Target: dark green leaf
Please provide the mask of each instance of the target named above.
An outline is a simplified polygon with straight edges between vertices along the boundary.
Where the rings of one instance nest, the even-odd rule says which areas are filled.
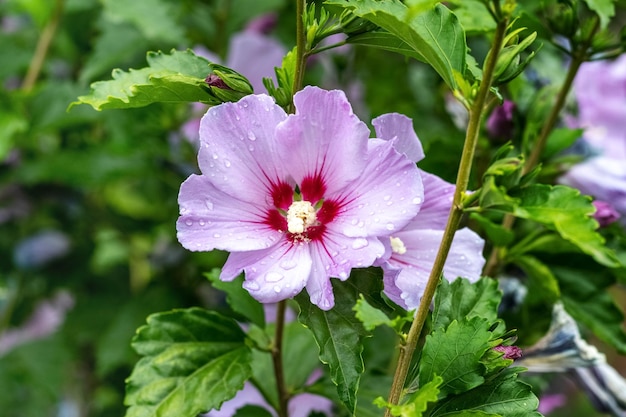
[[[549,267],[533,256],[527,255],[516,257],[513,261],[513,263],[519,266],[525,273],[529,279],[533,280],[537,288],[539,288],[542,299],[549,303],[555,302],[561,296],[558,282],[556,278]]]
[[[153,314],[148,319],[148,324],[140,328],[132,343],[133,348],[143,357],[137,364],[128,380],[125,404],[129,406],[126,417],[145,417],[150,416],[169,417],[194,417],[203,412],[220,407],[223,402],[233,397],[251,375],[250,363],[251,357],[250,350],[245,343],[245,335],[237,323],[216,313],[197,308]]]
[[[474,414],[458,414],[460,410],[481,411],[490,415],[498,415],[508,417],[542,417],[536,410],[538,405],[538,400],[532,392],[530,386],[518,380],[517,375],[522,368],[507,368],[500,373],[497,378],[492,379],[480,386],[459,395],[452,396],[439,402],[431,414],[430,417],[449,416],[461,416],[466,415],[474,417]]]
[[[477,213],[471,213],[470,218],[478,223],[482,228],[490,241],[496,246],[502,246],[500,247],[508,246],[515,238],[515,234],[511,230],[504,227],[500,223],[496,224],[488,218]]]
[[[467,391],[478,386],[484,382],[483,373],[485,368],[480,361],[486,350],[490,348],[490,342],[492,335],[489,330],[491,325],[487,320],[479,317],[474,317],[461,322],[454,320],[448,325],[446,329],[439,327],[427,336],[419,366],[418,385],[422,386],[432,380],[437,375],[442,377],[444,381],[440,386],[441,396]]]
[[[467,279],[459,278],[450,284],[447,280],[441,280],[435,295],[435,304],[432,315],[432,326],[434,330],[445,328],[454,320],[459,321],[476,317],[481,317],[491,323],[497,321],[497,311],[501,296],[496,280],[486,277],[484,277],[472,285]]]
[[[591,10],[595,11],[598,15],[600,19],[601,24],[601,28],[606,28],[610,20],[615,14],[615,0],[583,0]]]
[[[237,409],[235,413],[232,417],[272,417],[272,414],[266,409],[262,407],[253,405],[246,405],[241,408]]]
[[[335,6],[339,6],[349,10],[355,15],[370,21],[392,34],[405,43],[435,69],[452,90],[456,90],[458,86],[457,79],[462,78],[466,71],[466,60],[467,48],[463,28],[454,14],[444,6],[440,4],[430,10],[420,13],[415,13],[398,0],[392,0],[383,2],[372,0],[359,1],[331,0],[325,3]],[[389,44],[391,40],[387,39],[378,46]]]
[[[583,129],[576,129],[559,128],[552,130],[548,138],[545,149],[543,153],[543,158],[547,159],[568,148],[577,140],[582,136]]]

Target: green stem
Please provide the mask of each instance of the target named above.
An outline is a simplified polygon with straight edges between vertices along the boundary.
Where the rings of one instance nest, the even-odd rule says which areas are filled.
[[[276,381],[278,397],[278,408],[277,412],[279,417],[288,417],[288,410],[289,394],[286,387],[284,376],[284,371],[282,357],[282,346],[284,330],[286,305],[286,301],[283,300],[278,303],[277,314],[275,326],[275,336],[273,345],[271,351],[271,353]]]
[[[57,0],[52,15],[50,19],[44,28],[38,40],[34,54],[32,58],[27,72],[22,83],[21,88],[23,91],[28,92],[33,88],[40,74],[51,44],[55,34],[63,12],[64,4],[64,0]]]
[[[499,52],[502,48],[508,22],[506,18],[497,24],[492,51],[488,56],[484,65],[483,78],[478,92],[470,109],[469,121],[463,150],[457,176],[456,187],[452,205],[442,240],[422,298],[405,343],[400,348],[398,362],[388,400],[392,404],[398,404],[402,394],[413,355],[429,311],[430,306],[455,234],[460,222],[463,212],[463,204],[468,184],[475,151],[478,140],[482,118],[491,86],[492,79]],[[385,416],[391,417],[390,409],[387,409]]]
[[[302,87],[306,60],[305,48],[306,50],[306,36],[304,24],[304,15],[306,7],[306,0],[296,0],[296,14],[297,18],[296,25],[296,64],[293,87],[292,95],[295,95]],[[291,111],[294,111],[293,105]]]

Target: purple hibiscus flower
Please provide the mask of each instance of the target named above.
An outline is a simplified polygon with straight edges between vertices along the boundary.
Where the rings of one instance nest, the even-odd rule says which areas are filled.
[[[221,280],[231,280],[245,271],[244,287],[258,300],[267,304],[296,296],[305,286],[312,302],[324,310],[335,305],[330,278],[347,279],[352,268],[371,266],[386,253],[385,244],[391,234],[401,229],[415,216],[424,198],[421,177],[413,161],[395,150],[396,141],[369,141],[369,129],[354,114],[343,92],[325,90],[308,86],[293,97],[297,113],[288,115],[267,95],[246,96],[237,103],[227,103],[211,108],[201,120],[199,159],[200,175],[192,175],[182,184],[179,196],[180,217],[177,223],[178,239],[185,248],[196,251],[225,250],[231,252],[220,276]]]
[[[420,170],[424,188],[424,201],[418,214],[403,228],[393,232],[386,243],[391,256],[381,263],[384,274],[385,293],[397,304],[409,310],[417,308],[424,291],[425,286],[433,266],[437,250],[441,242],[452,202],[455,186],[434,175]],[[485,260],[482,254],[484,242],[476,233],[466,227],[457,231],[444,268],[444,276],[448,279],[464,277],[474,281],[479,279]],[[419,140],[413,129],[411,119],[399,114],[389,114],[373,119],[378,138],[389,140],[393,139],[395,148],[416,163],[424,157]]]
[[[584,140],[591,148],[594,155],[581,163],[576,165],[558,180],[562,183],[580,189],[583,193],[591,195],[610,204],[621,214],[626,214],[626,133],[624,122],[626,118],[626,54],[613,61],[602,61],[586,63],[582,66],[574,84],[578,105],[578,115],[576,124],[585,129]]]

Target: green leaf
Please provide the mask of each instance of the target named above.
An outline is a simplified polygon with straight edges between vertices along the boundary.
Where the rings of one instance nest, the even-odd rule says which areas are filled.
[[[580,260],[571,260],[566,267],[561,265],[552,266],[555,275],[559,281],[562,293],[562,300],[566,309],[574,319],[588,328],[601,339],[615,348],[622,354],[626,354],[626,333],[623,328],[624,314],[611,296],[608,288],[616,282],[608,270],[598,270],[593,264],[586,265]]]
[[[480,360],[489,347],[492,334],[489,330],[491,324],[486,320],[478,316],[462,321],[453,320],[446,329],[439,327],[427,336],[419,366],[419,386],[423,386],[438,375],[442,377],[444,381],[440,386],[441,396],[467,391],[478,386],[484,382],[483,374],[484,368]]]
[[[587,5],[590,9],[597,13],[600,19],[601,25],[601,30],[607,27],[610,20],[615,14],[615,0],[583,0]]]
[[[548,303],[552,303],[560,298],[560,290],[558,282],[556,278],[549,267],[534,257],[529,255],[516,257],[513,261],[513,263],[519,266],[531,280],[533,280],[537,288],[539,288],[542,299],[547,301]]]
[[[265,327],[265,313],[262,304],[256,300],[242,287],[243,277],[239,277],[233,281],[227,282],[219,280],[220,269],[215,268],[210,273],[205,273],[205,277],[211,282],[212,286],[226,293],[227,301],[234,312],[240,314],[254,323],[261,327]]]
[[[456,0],[449,3],[454,4],[453,12],[458,18],[467,34],[480,34],[494,31],[496,27],[496,22],[492,15],[489,12],[484,1],[478,0]]]
[[[432,326],[434,330],[445,328],[453,321],[461,322],[462,320],[477,317],[485,319],[491,323],[497,320],[497,311],[501,298],[501,294],[496,280],[486,277],[484,277],[475,283],[470,283],[467,279],[459,278],[450,283],[446,280],[441,280],[435,295],[435,303],[432,315]]]
[[[512,195],[520,199],[520,204],[512,209],[515,216],[535,221],[555,230],[565,239],[573,243],[584,252],[592,256],[598,263],[610,267],[617,267],[622,266],[612,250],[604,246],[605,240],[596,230],[598,225],[592,216],[595,210],[589,197],[581,195],[576,189],[560,185],[553,186],[541,184],[537,184],[524,188]]]
[[[470,218],[478,223],[482,228],[487,236],[488,240],[496,246],[507,246],[515,240],[515,234],[509,229],[503,227],[501,223],[495,223],[488,218],[477,213],[471,213]]]
[[[246,405],[241,408],[237,409],[235,413],[232,417],[272,417],[272,414],[266,409],[262,407],[253,405]]]
[[[339,398],[353,415],[356,408],[356,395],[364,366],[361,354],[363,350],[363,339],[368,335],[361,322],[356,318],[353,307],[360,294],[364,295],[370,304],[377,305],[376,299],[381,300],[379,293],[382,288],[382,279],[372,280],[369,270],[353,271],[350,278],[345,281],[333,280],[333,289],[336,300],[341,300],[330,311],[324,311],[311,304],[307,294],[301,293],[296,297],[301,309],[299,320],[310,329],[319,347],[320,352],[319,356],[321,361],[329,366],[331,379],[336,386]]]
[[[570,147],[577,140],[581,137],[584,130],[580,129],[556,128],[549,134],[545,149],[542,156],[544,159],[548,159],[560,152]]]
[[[104,16],[113,22],[126,22],[131,23],[137,27],[145,38],[152,41],[156,41],[161,43],[166,42],[171,45],[183,43],[185,39],[182,26],[177,24],[175,20],[176,13],[172,2],[161,0],[146,0],[129,2],[125,0],[102,0],[104,11]]]
[[[158,102],[201,102],[211,104],[218,104],[222,102],[212,96],[205,80],[206,76],[211,72],[210,64],[206,59],[197,56],[190,51],[180,51],[172,50],[169,54],[149,52],[147,58],[149,66],[138,70],[131,69],[128,73],[116,68],[112,73],[113,80],[96,82],[91,84],[92,91],[89,95],[79,97],[77,101],[70,104],[70,109],[74,106],[80,104],[88,104],[97,110],[108,109],[141,107]]]
[[[127,382],[125,404],[129,406],[126,417],[158,416],[163,417],[194,417],[203,412],[220,407],[223,402],[233,397],[251,375],[250,361],[251,353],[245,342],[245,335],[237,323],[216,313],[198,308],[153,314],[148,319],[148,324],[140,328],[132,343],[133,348],[143,357],[137,364]]]
[[[414,312],[406,312],[406,315],[400,315],[392,319],[380,309],[373,306],[366,301],[362,293],[353,309],[356,313],[356,317],[362,322],[365,329],[371,331],[380,326],[385,325],[393,329],[399,334],[406,323],[412,322],[414,316]]]
[[[443,5],[437,4],[434,8],[422,13],[415,14],[399,0],[391,0],[383,2],[372,0],[329,0],[326,4],[337,6],[350,10],[354,15],[365,19],[379,26],[393,35],[406,44],[418,54],[419,59],[431,65],[453,91],[458,89],[457,76],[463,76],[466,72],[466,60],[467,48],[464,31],[456,16]],[[390,41],[388,38],[381,46]]]
[[[439,389],[438,388],[443,382],[443,377],[435,376],[433,380],[422,386],[415,392],[410,395],[407,400],[400,405],[394,405],[387,402],[380,397],[375,400],[375,403],[380,407],[389,407],[391,414],[397,417],[422,417],[423,413],[428,407],[428,403],[432,403],[438,400]]]
[[[458,410],[481,411],[490,415],[496,415],[508,417],[542,417],[536,410],[539,402],[532,392],[531,387],[517,379],[517,375],[523,368],[507,368],[500,373],[497,378],[491,379],[484,384],[461,394],[450,397],[440,401],[433,410],[429,417],[450,416],[477,416]],[[480,416],[485,414],[477,414]]]

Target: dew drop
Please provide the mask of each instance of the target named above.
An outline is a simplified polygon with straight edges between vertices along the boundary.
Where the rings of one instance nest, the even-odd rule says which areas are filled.
[[[206,224],[207,223],[203,220],[200,220],[199,223],[200,226],[205,226]]]
[[[245,100],[243,103],[242,101],[242,105],[245,109],[246,108],[248,107],[248,104]]]
[[[180,214],[183,214],[187,212],[187,208],[183,207],[181,207],[180,212]]]
[[[279,265],[282,269],[286,270],[290,270],[296,267],[298,263],[293,260],[289,259],[284,259],[286,260],[282,260]]]
[[[352,243],[352,248],[355,249],[360,249],[365,247],[368,246],[369,243],[367,239],[363,238],[356,238]]]
[[[252,151],[250,152],[254,151],[255,148],[254,147],[251,143],[248,147],[249,151]]]
[[[253,133],[255,132],[249,131],[247,136],[249,140],[254,141],[256,140],[256,135]]]
[[[283,279],[284,277],[283,275],[277,272],[271,271],[265,275],[265,280],[268,282],[277,282]]]
[[[218,159],[219,155],[218,157],[218,154],[214,153],[212,156],[213,159]]]
[[[249,290],[255,291],[259,289],[259,285],[256,282],[252,281],[248,281],[246,284],[246,288]]]
[[[387,223],[386,225],[386,229],[390,231],[394,230],[395,228],[394,224],[391,223]]]
[[[193,221],[189,219],[188,218],[185,222],[185,223],[187,226],[191,226],[193,225]]]
[[[357,225],[358,221],[358,219],[354,218],[356,219],[352,219],[351,222],[352,225]]]
[[[364,222],[362,221],[360,221],[357,226],[360,228],[363,228],[364,226]]]
[[[205,205],[208,210],[213,210],[214,207],[212,202],[211,201],[207,199],[206,201],[205,199]]]
[[[219,238],[222,236],[218,233],[214,233],[213,236],[215,238]]]
[[[238,120],[240,120],[240,116],[239,115],[235,115],[236,120],[240,121]]]
[[[383,198],[384,201],[389,201],[391,199],[391,195],[385,195]]]
[[[226,160],[225,159],[224,164],[227,168],[231,166],[231,162],[228,160]]]
[[[422,199],[419,197],[415,197],[412,201],[413,204],[420,204],[422,203]]]
[[[274,286],[273,288],[275,293],[276,292],[277,294],[281,292],[281,288],[278,286]]]

